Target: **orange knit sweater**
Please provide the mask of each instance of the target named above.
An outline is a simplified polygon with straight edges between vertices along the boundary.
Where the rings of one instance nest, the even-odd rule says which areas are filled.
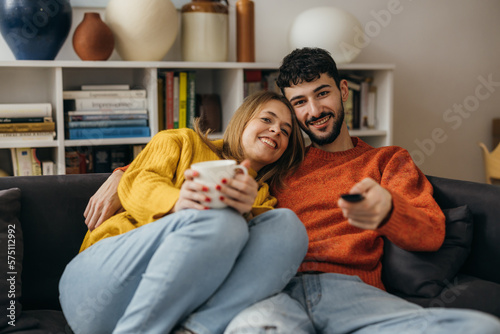
[[[280,192],[273,192],[278,200],[278,206],[292,209],[306,226],[309,237],[309,249],[299,271],[314,271],[357,275],[368,284],[384,289],[381,277],[381,258],[383,254],[383,235],[401,248],[412,251],[435,251],[442,245],[445,231],[444,215],[432,196],[433,188],[424,175],[413,162],[408,152],[400,147],[373,148],[358,138],[352,138],[355,148],[346,151],[331,153],[312,147],[308,147],[305,160],[297,172],[287,180],[288,188]],[[391,193],[393,200],[393,208],[390,218],[383,226],[374,231],[361,229],[350,225],[337,204],[340,195],[347,192],[358,182],[367,177],[371,177]]]

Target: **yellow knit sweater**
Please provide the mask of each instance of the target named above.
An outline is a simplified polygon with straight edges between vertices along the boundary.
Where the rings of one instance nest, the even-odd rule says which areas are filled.
[[[123,176],[118,187],[118,195],[125,211],[113,216],[91,232],[87,232],[80,249],[82,251],[99,241],[105,238],[122,234],[141,226],[152,222],[166,215],[174,206],[179,197],[181,187],[184,181],[184,171],[194,163],[211,160],[219,160],[218,156],[204,143],[196,132],[190,129],[165,130],[154,136],[144,149],[131,164]],[[276,199],[270,195],[268,185],[264,183],[260,187],[252,211],[254,216],[272,209],[276,204]],[[213,143],[218,147],[222,147],[222,140],[218,140]],[[255,177],[257,175],[255,171],[249,169],[249,173]]]

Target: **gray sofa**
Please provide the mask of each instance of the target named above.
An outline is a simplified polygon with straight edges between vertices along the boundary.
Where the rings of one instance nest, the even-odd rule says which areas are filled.
[[[0,333],[71,333],[60,310],[58,298],[58,281],[67,263],[77,254],[82,240],[86,232],[83,215],[84,209],[90,197],[110,174],[86,174],[80,175],[14,177],[0,177],[0,226],[0,245],[15,236],[15,265],[11,268],[2,268],[2,276],[15,271],[11,276],[1,277],[2,281],[12,278],[16,280],[15,285],[12,281],[3,282],[2,289],[15,290],[15,296],[2,292],[5,296],[0,296],[0,307],[8,312],[0,321]],[[457,307],[481,310],[500,317],[500,224],[500,187],[470,182],[428,176],[435,189],[435,198],[447,216],[447,238],[442,248],[436,253],[407,253],[386,241],[385,248],[383,278],[388,291],[425,307]],[[6,266],[9,260],[6,246],[2,246],[0,266]],[[13,318],[16,327],[8,325]]]

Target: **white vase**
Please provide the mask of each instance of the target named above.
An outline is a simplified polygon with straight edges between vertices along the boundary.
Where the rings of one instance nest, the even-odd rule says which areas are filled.
[[[115,40],[115,46],[116,50],[123,60],[140,61],[158,61],[162,60],[172,46],[176,38],[178,31],[178,16],[176,8],[170,0],[110,0],[106,8],[105,15],[106,23],[113,32]]]
[[[293,22],[289,34],[289,45],[291,49],[306,47],[318,47],[328,50],[338,64],[348,63],[354,60],[359,54],[364,46],[364,33],[360,23],[357,18],[350,13],[339,8],[331,7],[316,7],[305,11],[298,15]]]

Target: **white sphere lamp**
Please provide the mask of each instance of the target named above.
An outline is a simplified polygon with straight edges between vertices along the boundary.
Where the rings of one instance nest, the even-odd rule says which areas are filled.
[[[347,11],[334,7],[316,7],[305,11],[298,15],[293,22],[289,34],[289,45],[292,50],[297,48],[310,47],[317,47],[325,49],[330,52],[335,61],[339,64],[352,62],[358,56],[364,43],[364,34],[360,23],[357,18]]]

